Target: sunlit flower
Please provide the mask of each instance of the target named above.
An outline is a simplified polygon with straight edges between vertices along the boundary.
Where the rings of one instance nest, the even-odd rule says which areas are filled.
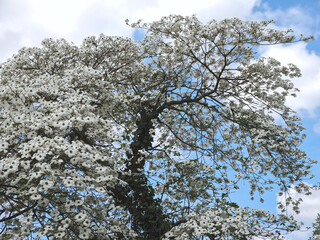
[[[75,216],[75,220],[76,222],[80,222],[84,221],[84,220],[87,216],[87,215],[83,213],[79,213]]]

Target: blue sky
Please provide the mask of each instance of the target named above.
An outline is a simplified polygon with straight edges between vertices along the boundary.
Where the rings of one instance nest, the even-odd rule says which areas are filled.
[[[158,20],[162,15],[177,14],[187,15],[196,14],[203,22],[214,18],[219,20],[225,18],[236,17],[246,20],[276,20],[275,28],[284,29],[292,28],[297,34],[314,35],[315,41],[304,43],[299,43],[286,46],[266,47],[261,50],[260,54],[276,58],[285,64],[291,62],[301,68],[303,77],[294,80],[295,85],[301,90],[297,98],[288,100],[288,105],[298,112],[306,129],[307,137],[302,147],[310,157],[320,161],[320,0],[188,0],[43,0],[0,0],[0,62],[4,61],[23,46],[38,46],[43,39],[48,37],[57,38],[64,38],[79,44],[84,37],[103,33],[109,35],[117,35],[129,37],[133,37],[134,33],[132,29],[125,25],[125,19],[133,20],[142,19],[146,21]],[[301,214],[297,217],[310,225],[320,208],[320,190],[309,197],[304,197]],[[265,204],[252,204],[256,207],[263,207],[276,213],[276,193],[269,193]],[[290,235],[286,239],[306,239],[310,232],[297,232]],[[312,183],[320,182],[319,164],[312,169],[314,173],[318,175]],[[297,193],[291,192],[294,196],[298,197]]]

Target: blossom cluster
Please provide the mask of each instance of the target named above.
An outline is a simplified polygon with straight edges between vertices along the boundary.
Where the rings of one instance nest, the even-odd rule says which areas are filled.
[[[175,239],[199,239],[200,236],[213,237],[223,240],[234,239],[253,239],[257,237],[265,239],[284,239],[279,232],[270,231],[270,229],[277,228],[282,224],[283,227],[287,223],[288,230],[297,228],[297,222],[292,218],[282,216],[282,220],[279,221],[278,217],[269,213],[265,210],[244,208],[236,208],[232,207],[226,208],[222,207],[219,209],[214,209],[206,210],[201,214],[192,213],[186,217],[185,223],[176,227],[173,227],[170,231],[165,234],[164,240]],[[272,223],[268,227],[264,226],[265,222]]]
[[[76,238],[87,239],[96,234],[111,235],[117,232],[132,234],[124,222],[117,221],[113,213],[117,211],[110,196],[106,193],[119,182],[116,166],[122,163],[122,153],[113,145],[121,139],[114,126],[114,122],[102,115],[102,109],[106,108],[111,112],[119,100],[113,93],[114,89],[111,83],[103,80],[103,72],[86,63],[90,48],[79,49],[63,40],[55,41],[48,39],[42,42],[43,48],[23,48],[11,59],[2,65],[1,73],[0,110],[1,147],[0,152],[0,170],[1,194],[6,196],[0,200],[1,225],[4,229],[4,239],[15,236],[20,240],[32,235],[38,238],[42,236],[64,239]]]

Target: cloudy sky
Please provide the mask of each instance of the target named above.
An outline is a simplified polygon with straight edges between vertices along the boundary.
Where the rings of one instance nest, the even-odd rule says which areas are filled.
[[[274,57],[284,63],[292,62],[302,69],[302,78],[294,80],[295,85],[301,90],[297,98],[288,100],[288,104],[299,113],[306,128],[307,137],[302,147],[313,159],[320,160],[320,13],[320,0],[175,0],[32,0],[0,0],[0,62],[3,62],[23,46],[39,46],[43,38],[65,38],[76,43],[80,43],[84,37],[103,33],[109,35],[116,35],[133,37],[135,33],[125,23],[125,18],[133,21],[140,19],[147,21],[157,20],[162,16],[170,14],[178,14],[187,15],[196,14],[203,21],[207,21],[213,18],[218,19],[236,17],[246,20],[276,20],[276,27],[282,29],[293,28],[297,34],[314,35],[316,40],[307,44],[299,43],[286,46],[267,47],[261,50],[261,54]],[[298,218],[310,225],[316,216],[317,211],[320,212],[320,192],[315,192],[312,196],[305,198],[302,207],[302,212]],[[277,199],[276,194],[272,193],[268,197],[268,201],[262,206],[276,213],[275,203]],[[290,239],[306,239],[309,232],[294,233],[286,238]],[[314,173],[319,175],[314,182],[319,182],[320,175],[319,166],[313,169]],[[299,196],[294,191],[292,195]]]

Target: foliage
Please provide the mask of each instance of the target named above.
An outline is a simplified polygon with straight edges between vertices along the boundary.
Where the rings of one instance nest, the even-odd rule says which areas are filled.
[[[309,240],[319,240],[320,238],[320,215],[318,212],[317,217],[315,220],[315,223],[312,224],[313,228],[313,232],[311,238],[310,236]]]
[[[86,38],[80,47],[62,40],[45,39],[40,47],[24,48],[1,66],[0,79],[0,207],[1,239],[26,238],[73,239],[251,239],[256,236],[277,239],[281,231],[291,231],[299,228],[293,218],[285,215],[274,216],[266,211],[241,207],[230,197],[230,193],[237,191],[239,181],[250,183],[252,199],[258,196],[263,202],[263,193],[278,185],[284,194],[294,183],[298,192],[308,192],[308,186],[302,182],[311,177],[309,169],[313,162],[298,148],[304,137],[300,120],[285,104],[286,98],[296,92],[290,78],[300,77],[300,70],[294,65],[282,66],[276,59],[259,57],[255,51],[259,46],[289,43],[310,38],[297,39],[288,31],[275,30],[269,27],[272,21],[255,22],[232,19],[202,23],[196,18],[172,15],[150,24],[138,22],[130,26],[145,29],[145,38],[140,41],[103,35]],[[294,204],[298,212],[297,202],[289,197],[286,204]]]

